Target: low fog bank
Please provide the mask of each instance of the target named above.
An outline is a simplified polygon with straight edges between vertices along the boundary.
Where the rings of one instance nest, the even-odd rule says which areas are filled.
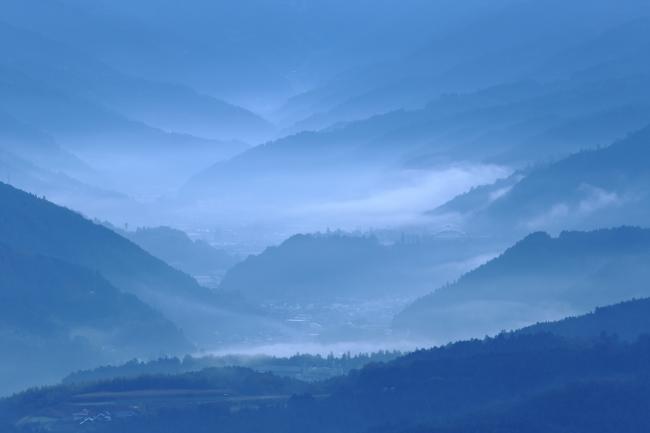
[[[322,202],[309,202],[305,204],[298,204],[288,209],[289,216],[305,221],[314,221],[314,231],[322,230],[324,224],[345,230],[360,230],[371,227],[380,227],[390,229],[413,225],[426,225],[431,222],[424,215],[426,211],[443,204],[460,194],[464,193],[479,185],[489,184],[500,178],[507,177],[512,171],[506,167],[492,165],[466,164],[459,163],[446,167],[429,170],[407,170],[391,173],[376,187],[358,197],[346,199],[326,199]],[[349,179],[350,183],[354,183],[354,179]]]
[[[279,173],[269,176],[254,172],[242,173],[223,184],[216,180],[209,185],[215,189],[198,194],[186,195],[186,181],[219,159],[186,151],[181,158],[176,152],[161,152],[153,158],[116,156],[92,152],[93,170],[77,178],[65,174],[8,168],[7,181],[19,188],[45,197],[55,203],[77,211],[89,218],[108,222],[117,227],[175,227],[233,253],[246,254],[260,251],[266,246],[279,243],[296,233],[309,233],[328,230],[363,231],[381,229],[432,232],[444,230],[448,221],[426,215],[428,211],[477,186],[488,184],[510,175],[513,170],[507,166],[466,162],[420,169],[409,169],[401,167],[374,167],[362,164],[346,169],[330,168],[313,172]]]
[[[375,229],[399,230],[417,227],[426,232],[443,230],[447,221],[432,219],[426,212],[477,186],[491,183],[510,174],[513,170],[504,166],[468,163],[458,163],[454,165],[419,169],[365,167],[362,163],[354,169],[277,174],[266,176],[252,173],[238,181],[232,180],[226,185],[220,185],[216,180],[211,184],[216,188],[189,200],[181,194],[180,200],[162,200],[163,212],[169,212],[169,219],[182,227],[201,230],[213,230],[228,234],[241,233],[241,241],[246,241],[245,237],[268,239],[267,245],[278,243],[296,233],[308,233],[331,230],[358,231],[362,232]]]

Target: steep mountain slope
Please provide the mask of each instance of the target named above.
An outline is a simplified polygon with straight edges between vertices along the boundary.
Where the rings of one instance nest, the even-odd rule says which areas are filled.
[[[46,197],[53,202],[80,210],[85,214],[94,216],[101,215],[105,218],[118,219],[124,218],[124,208],[144,216],[146,212],[143,207],[124,195],[80,181],[79,178],[92,179],[97,180],[98,174],[89,166],[69,152],[63,149],[51,136],[0,111],[0,180],[26,191]]]
[[[69,174],[89,174],[90,168],[73,155],[61,148],[51,136],[29,125],[19,121],[8,114],[0,111],[0,149],[32,162],[46,169]]]
[[[49,2],[46,14],[27,14],[26,24],[57,38],[95,53],[111,65],[138,75],[187,84],[203,92],[263,110],[271,110],[294,94],[313,87],[350,68],[394,57],[400,52],[418,45],[459,16],[470,16],[486,7],[484,2],[472,0],[459,7],[456,2],[446,0],[433,3],[421,0],[376,2],[361,0],[352,3],[339,0],[334,1],[246,0],[231,4],[219,3],[203,0],[191,0],[187,7],[172,1],[141,1],[136,4],[125,1],[102,1],[91,4],[77,0],[64,0],[60,2]],[[79,42],[74,36],[82,32],[89,37]],[[49,18],[54,15],[58,17],[58,26],[53,25]],[[110,28],[120,29],[118,38]],[[71,19],[70,15],[85,17],[79,20]]]
[[[650,295],[648,288],[650,274],[642,264],[650,255],[650,230],[625,227],[591,232],[564,232],[555,239],[544,233],[533,234],[518,243],[497,258],[466,274],[456,282],[442,288],[416,301],[394,318],[394,329],[415,336],[425,336],[441,341],[480,336],[519,327],[539,321],[556,319],[572,314],[588,312],[596,307]]]
[[[608,147],[581,152],[556,162],[541,165],[508,181],[505,189],[498,185],[475,190],[435,210],[431,215],[437,218],[448,217],[456,223],[470,231],[483,232],[488,228],[492,231],[520,234],[532,230],[586,229],[623,224],[645,224],[650,210],[650,172],[647,168],[650,160],[650,126],[615,143]]]
[[[511,2],[507,4],[492,4],[487,9],[458,21],[452,19],[445,31],[431,37],[426,46],[391,61],[351,71],[318,88],[292,99],[284,110],[291,112],[306,111],[305,106],[318,113],[297,124],[299,128],[319,129],[338,122],[364,118],[372,115],[400,109],[421,107],[439,95],[451,92],[466,92],[511,81],[538,79],[545,81],[553,79],[566,79],[585,70],[601,68],[609,63],[618,66],[618,71],[634,74],[639,62],[645,63],[647,72],[647,60],[642,53],[648,42],[648,29],[636,24],[650,16],[650,10],[646,3],[636,0],[623,1],[613,9],[610,2],[600,0],[588,3],[553,1],[545,4],[529,1]],[[629,65],[630,52],[637,56],[637,65]]]
[[[437,156],[440,160],[498,160],[508,163],[522,162],[527,163],[557,155],[567,155],[582,148],[605,145],[635,129],[645,126],[650,109],[646,103],[648,95],[647,85],[649,75],[636,71],[637,77],[624,79],[611,77],[590,81],[575,79],[541,84],[533,81],[512,82],[469,93],[448,95],[432,100],[425,108],[409,111],[398,111],[354,122],[345,123],[317,132],[295,134],[252,149],[224,165],[220,164],[211,169],[216,181],[223,181],[231,172],[231,165],[241,170],[249,166],[265,173],[279,171],[278,163],[284,168],[310,170],[312,165],[329,164],[336,168],[346,167],[356,157],[366,164],[395,164],[431,154]],[[218,176],[223,170],[223,178]]]
[[[22,387],[40,385],[60,378],[74,369],[139,357],[154,357],[163,353],[178,354],[190,350],[191,346],[176,327],[161,315],[131,295],[123,294],[97,273],[62,261],[43,256],[24,254],[0,245],[0,343],[3,348],[3,355],[0,359],[0,392],[4,394]]]
[[[60,171],[54,169],[50,170],[38,166],[26,160],[0,148],[0,179],[10,185],[42,197],[46,197],[51,201],[58,204],[73,207],[88,215],[101,215],[106,218],[121,220],[124,216],[124,210],[127,209],[131,212],[138,212],[142,217],[146,217],[146,208],[121,194],[88,185],[75,179]]]
[[[470,174],[470,187],[485,182],[486,177],[473,173],[524,167],[535,162],[561,158],[583,149],[606,145],[647,124],[650,115],[648,74],[626,79],[608,79],[584,82],[578,79],[542,84],[532,82],[512,83],[469,94],[441,97],[420,110],[395,112],[333,127],[322,131],[301,133],[255,147],[230,160],[219,163],[193,177],[180,192],[181,200],[194,215],[219,211],[226,215],[235,212],[258,217],[262,208],[266,218],[279,213],[286,221],[301,211],[314,219],[330,205],[352,206],[356,203],[372,204],[395,191],[426,188],[428,176],[436,176],[446,169],[457,169]]]
[[[0,237],[5,244],[16,249],[45,255],[79,265],[100,273],[117,288],[136,295],[142,300],[158,309],[185,331],[188,337],[203,344],[216,345],[224,339],[239,339],[252,329],[262,329],[271,332],[271,324],[265,328],[257,327],[263,319],[256,311],[238,298],[227,294],[214,292],[198,285],[195,280],[147,253],[132,243],[106,228],[85,219],[79,214],[0,183]]]
[[[35,80],[21,73],[0,65],[0,109],[23,123],[32,125],[54,137],[67,150],[72,152],[99,171],[110,175],[110,182],[104,181],[103,186],[109,188],[116,185],[130,192],[141,190],[150,191],[165,190],[176,185],[189,174],[222,157],[228,156],[242,148],[241,144],[206,140],[184,135],[168,133],[128,119],[117,113],[74,94],[66,93],[46,82]],[[135,166],[139,168],[138,173],[146,172],[148,176],[138,176],[139,182],[134,181]],[[92,182],[99,182],[96,173],[89,173]],[[117,152],[120,156],[118,162],[115,157]]]
[[[6,55],[0,61],[0,110],[17,121],[55,140],[60,147],[78,157],[96,170],[67,171],[83,182],[134,195],[157,195],[176,187],[192,174],[219,160],[229,157],[248,147],[241,141],[198,138],[183,131],[204,133],[208,136],[230,138],[262,133],[269,125],[251,113],[196,93],[181,86],[156,83],[123,75],[87,55],[38,35],[0,22],[0,45]],[[50,169],[70,169],[46,153],[33,152],[33,161]],[[7,140],[6,146],[16,152],[32,148],[38,144],[22,145]]]

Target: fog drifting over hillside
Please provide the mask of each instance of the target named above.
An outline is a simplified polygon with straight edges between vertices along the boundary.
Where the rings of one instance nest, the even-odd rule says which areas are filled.
[[[457,195],[470,191],[474,187],[490,183],[508,176],[513,170],[504,166],[469,163],[460,163],[449,166],[426,169],[376,170],[364,174],[363,167],[354,173],[346,172],[332,173],[333,179],[323,178],[316,186],[311,178],[303,179],[298,173],[294,176],[285,175],[277,188],[271,183],[265,186],[258,197],[252,196],[250,190],[239,191],[237,185],[233,185],[233,191],[213,198],[208,195],[199,199],[197,203],[182,210],[179,219],[187,224],[197,224],[209,227],[210,220],[215,217],[222,229],[238,228],[249,224],[270,227],[285,238],[294,233],[305,233],[339,229],[347,231],[366,231],[379,228],[398,230],[402,227],[431,225],[438,230],[444,229],[444,223],[425,216],[427,211],[443,204]],[[291,182],[292,195],[281,186]]]
[[[389,349],[405,350],[493,334],[650,295],[647,266],[650,244],[650,122],[650,2],[644,0],[10,0],[3,0],[0,29],[0,299],[7,315],[0,315],[0,344],[13,353],[0,362],[0,394],[59,379],[69,368],[94,369],[104,363],[192,354],[344,354]],[[49,349],[56,348],[55,368],[46,368]],[[3,386],[2,371],[17,373]]]
[[[355,199],[336,201],[325,201],[321,203],[308,203],[289,210],[289,214],[302,220],[322,218],[319,230],[326,224],[346,230],[361,230],[373,227],[396,227],[430,223],[424,214],[429,210],[443,204],[457,195],[467,192],[473,187],[491,183],[510,174],[511,170],[505,167],[490,165],[462,165],[430,170],[410,170],[397,173],[384,180],[383,184],[366,196]]]

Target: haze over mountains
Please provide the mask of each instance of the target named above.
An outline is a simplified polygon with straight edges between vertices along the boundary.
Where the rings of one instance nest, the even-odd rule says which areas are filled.
[[[239,262],[239,257],[224,250],[215,248],[203,240],[193,240],[185,233],[179,230],[168,227],[138,228],[134,231],[122,230],[115,227],[109,227],[133,242],[151,254],[162,259],[170,265],[191,275],[198,279],[202,279],[214,285],[218,284],[219,280],[227,270]]]
[[[265,319],[257,316],[256,309],[238,297],[222,292],[215,292],[199,285],[192,277],[170,266],[109,229],[85,219],[76,213],[0,183],[0,195],[3,205],[3,213],[0,222],[0,232],[2,243],[17,250],[48,256],[101,273],[107,280],[124,292],[133,294],[157,309],[175,322],[194,343],[211,342],[222,339],[243,338],[239,333],[255,328],[254,321]],[[251,334],[271,332],[270,325]],[[226,327],[235,326],[226,333]]]
[[[466,16],[474,13],[473,9],[459,8],[449,1],[434,5],[418,0],[399,3],[354,2],[306,2],[249,0],[235,4],[225,4],[196,0],[190,9],[175,1],[154,2],[142,1],[135,4],[126,1],[96,2],[92,5],[82,1],[66,0],[41,11],[40,19],[34,20],[33,15],[26,15],[39,25],[38,29],[63,40],[82,45],[85,50],[96,52],[103,60],[135,75],[153,76],[162,81],[182,82],[204,93],[221,96],[244,105],[269,110],[282,103],[286,98],[318,84],[353,66],[398,56],[437,30],[432,22],[445,27],[445,19],[437,13],[441,8],[453,16]],[[46,20],[47,14],[57,13],[64,18],[65,26],[54,26]],[[18,8],[12,18],[28,25],[23,9]],[[75,38],[75,31],[82,31],[89,36],[82,41]],[[486,9],[480,2],[472,1],[472,6],[480,10]],[[84,20],[71,20],[71,11],[82,16]],[[120,38],[111,37],[114,29],[120,29]],[[151,18],[152,6],[156,8],[156,19]],[[339,30],[334,34],[331,30],[334,26]],[[422,13],[417,16],[412,13],[416,10]]]
[[[2,332],[0,338],[4,354],[0,362],[1,377],[0,388],[3,392],[20,390],[27,386],[35,386],[60,380],[61,375],[73,369],[145,356],[157,356],[163,353],[183,353],[193,348],[179,330],[161,315],[134,296],[122,293],[97,273],[90,270],[48,257],[17,252],[1,244],[0,249],[0,284],[2,304]]]
[[[648,283],[650,276],[642,263],[647,262],[650,243],[648,230],[628,227],[590,232],[564,232],[555,239],[544,233],[531,234],[498,257],[464,275],[456,282],[440,288],[414,302],[395,317],[394,328],[402,332],[428,335],[440,340],[474,338],[524,326],[537,321],[554,320],[570,315],[585,313],[597,307],[648,296]]]
[[[324,229],[327,221],[318,221],[319,213],[352,213],[362,206],[379,208],[372,217],[394,225],[412,223],[422,211],[423,201],[446,201],[425,187],[413,192],[413,182],[424,186],[431,177],[435,183],[449,182],[445,191],[462,182],[444,169],[454,167],[466,176],[464,189],[533,163],[561,158],[583,149],[607,145],[648,124],[649,109],[647,103],[648,61],[645,53],[650,43],[648,17],[630,16],[630,21],[584,31],[590,35],[571,39],[576,45],[568,48],[562,39],[549,39],[531,30],[533,41],[551,44],[546,51],[529,48],[524,39],[517,48],[540,55],[538,69],[510,77],[497,72],[498,80],[456,89],[450,85],[430,93],[417,104],[399,102],[387,109],[367,112],[357,117],[348,113],[317,126],[300,125],[294,134],[252,149],[227,162],[220,163],[193,178],[181,191],[181,198],[198,204],[185,211],[197,218],[216,209],[215,214],[225,220],[229,213],[224,207],[239,215],[254,213],[248,202],[256,196],[270,218],[313,221],[314,229]],[[389,199],[397,200],[403,196],[413,208],[400,215],[376,202]],[[453,77],[460,80],[463,71],[485,71],[486,65],[471,63],[458,65]],[[401,83],[408,83],[420,97],[424,83],[400,77]],[[347,216],[349,228],[369,223]],[[529,4],[521,13],[532,14],[541,12]],[[423,72],[426,80],[441,85],[441,81]],[[566,28],[577,32],[572,20],[567,17]],[[520,59],[516,56],[506,64],[512,69]],[[592,14],[607,5],[594,3]],[[503,64],[487,55],[482,61]],[[422,70],[406,62],[407,71]],[[368,82],[368,73],[361,74],[359,81]],[[242,204],[241,195],[248,198],[247,206]],[[490,30],[506,17],[491,23]],[[395,93],[401,97],[406,93],[401,88]],[[269,190],[269,181],[277,187]],[[302,182],[292,182],[299,175]],[[506,26],[499,31],[511,32]],[[298,132],[304,129],[318,131]],[[580,13],[570,9],[567,13]]]
[[[479,188],[460,196],[431,212],[432,217],[450,220],[460,228],[480,232],[487,229],[523,233],[533,230],[541,229],[556,232],[562,229],[585,228],[590,229],[622,224],[645,225],[648,213],[648,177],[647,162],[650,157],[650,129],[647,127],[606,147],[582,151],[553,163],[544,164],[514,175],[510,179]]]
[[[490,182],[525,164],[608,143],[647,124],[647,56],[649,11],[644,1],[626,0],[613,10],[608,2],[540,4],[522,0],[505,0],[497,4],[407,1],[397,6],[389,2],[369,8],[363,1],[351,5],[280,2],[254,0],[230,6],[199,2],[188,10],[171,1],[156,5],[157,19],[151,19],[149,3],[37,0],[11,1],[0,27],[5,42],[2,68],[5,86],[1,110],[35,133],[47,134],[62,148],[85,161],[87,171],[27,158],[42,169],[62,172],[100,189],[122,193],[147,202],[141,212],[131,212],[133,204],[125,200],[111,217],[148,225],[199,225],[205,230],[216,217],[238,231],[263,210],[268,225],[287,224],[276,242],[296,231],[324,230],[337,213],[344,214],[335,225],[346,229],[363,228],[374,218],[395,226],[419,221],[427,200],[431,208],[474,186]],[[89,199],[58,194],[59,201],[101,218],[108,211],[88,205]],[[274,136],[279,139],[200,174],[211,165]],[[401,213],[383,202],[406,196],[408,210]],[[178,200],[150,201],[185,185]],[[273,128],[311,117],[291,128],[288,138]],[[447,194],[412,184],[442,183]],[[375,205],[365,218],[353,218],[359,207]],[[336,21],[337,37],[323,37]],[[249,110],[262,108],[267,120]],[[340,180],[338,184],[322,183],[323,178]],[[300,131],[326,129],[307,136]],[[275,116],[271,111],[287,102]],[[552,11],[562,9],[562,20]]]
[[[474,433],[647,432],[648,317],[650,241],[650,6],[646,0],[244,0],[233,2],[202,0],[4,0],[0,24],[0,346],[0,432],[180,432]]]
[[[376,237],[347,235],[339,233],[325,233],[312,235],[296,235],[278,246],[269,248],[259,255],[249,257],[229,270],[220,286],[224,290],[241,291],[252,297],[269,301],[317,302],[352,299],[407,298],[431,291],[437,281],[445,281],[456,272],[455,266],[462,267],[462,260],[467,251],[453,253],[455,242],[442,239],[403,240],[395,244],[383,245]],[[446,271],[445,266],[454,269]]]

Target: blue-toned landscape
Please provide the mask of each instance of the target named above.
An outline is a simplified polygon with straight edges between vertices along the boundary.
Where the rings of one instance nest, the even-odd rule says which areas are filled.
[[[650,429],[650,2],[643,0],[1,0],[0,5],[0,433],[647,433]]]

